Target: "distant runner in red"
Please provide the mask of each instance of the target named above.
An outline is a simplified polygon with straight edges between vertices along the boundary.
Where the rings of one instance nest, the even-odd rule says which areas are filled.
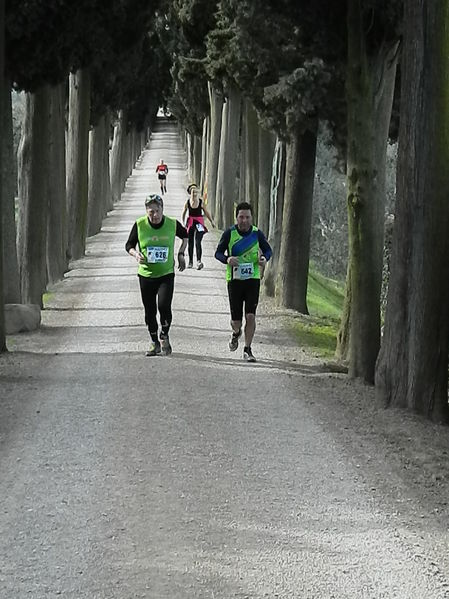
[[[163,194],[167,192],[166,183],[166,177],[168,173],[168,168],[167,166],[162,159],[161,159],[159,164],[157,165],[156,170],[160,184],[161,192]]]

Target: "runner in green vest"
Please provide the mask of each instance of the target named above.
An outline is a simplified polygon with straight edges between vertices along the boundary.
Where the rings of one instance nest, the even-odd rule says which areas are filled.
[[[169,355],[172,351],[169,339],[169,331],[172,320],[172,311],[171,307],[174,288],[174,273],[175,265],[174,254],[175,238],[179,237],[182,241],[178,251],[178,270],[182,272],[185,268],[185,261],[184,252],[187,244],[188,234],[180,222],[163,214],[163,200],[159,195],[151,194],[145,200],[146,215],[141,217],[134,223],[125,247],[127,252],[136,259],[138,265],[138,276],[143,304],[145,311],[145,319],[151,339],[150,347],[145,355],[152,356],[159,354]],[[158,338],[159,326],[157,320],[157,310],[159,310],[161,329],[160,338]]]
[[[243,306],[245,306],[245,327],[244,331],[245,343],[243,358],[251,363],[256,361],[251,347],[256,325],[255,317],[259,296],[261,276],[267,261],[272,257],[272,250],[262,231],[252,224],[252,206],[245,201],[236,206],[236,224],[225,231],[222,236],[215,252],[215,257],[226,265],[226,276],[231,316],[231,323],[232,333],[228,348],[232,351],[237,350],[241,333],[243,314]]]

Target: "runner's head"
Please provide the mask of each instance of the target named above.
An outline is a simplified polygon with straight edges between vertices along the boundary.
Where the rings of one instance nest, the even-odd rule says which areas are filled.
[[[235,215],[236,213],[236,220],[238,229],[243,232],[247,232],[252,226],[252,209],[251,205],[247,202],[242,202],[237,205]]]
[[[151,223],[154,224],[158,224],[162,221],[163,213],[163,200],[160,195],[154,194],[150,194],[145,200],[145,206],[147,214]]]

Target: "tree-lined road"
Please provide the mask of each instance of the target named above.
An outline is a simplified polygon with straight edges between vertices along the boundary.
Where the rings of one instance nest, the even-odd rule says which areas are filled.
[[[144,213],[144,196],[159,191],[155,167],[161,157],[169,166],[165,212],[179,219],[186,196],[186,164],[175,125],[164,122],[157,126],[128,183],[120,203],[108,215],[99,234],[89,239],[85,258],[73,263],[66,277],[49,292],[41,330],[8,338],[9,354],[1,358],[0,449],[0,596],[13,599],[67,597],[73,599],[114,599],[281,598],[314,599],[395,598],[408,599],[449,597],[446,528],[422,507],[410,484],[368,436],[360,439],[340,407],[345,394],[372,394],[370,389],[346,385],[344,378],[322,374],[316,360],[306,358],[265,310],[259,319],[253,350],[259,360],[255,366],[242,362],[240,349],[233,355],[228,352],[229,322],[224,269],[213,257],[217,236],[213,231],[204,238],[205,268],[176,274],[171,358],[145,358],[148,341],[134,263],[123,248],[134,219]]]

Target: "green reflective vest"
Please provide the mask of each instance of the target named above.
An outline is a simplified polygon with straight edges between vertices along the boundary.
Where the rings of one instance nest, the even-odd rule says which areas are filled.
[[[226,273],[226,281],[237,280],[243,280],[251,278],[260,280],[259,257],[258,227],[252,225],[252,230],[249,235],[243,236],[239,234],[235,225],[231,229],[230,241],[228,247],[228,256],[236,256],[239,261],[239,267],[233,267],[227,264]]]
[[[137,220],[137,229],[140,252],[144,255],[146,262],[139,265],[138,274],[145,277],[157,278],[174,272],[174,247],[176,232],[176,220],[165,215],[162,227],[156,229],[150,225],[148,218],[146,215]]]

